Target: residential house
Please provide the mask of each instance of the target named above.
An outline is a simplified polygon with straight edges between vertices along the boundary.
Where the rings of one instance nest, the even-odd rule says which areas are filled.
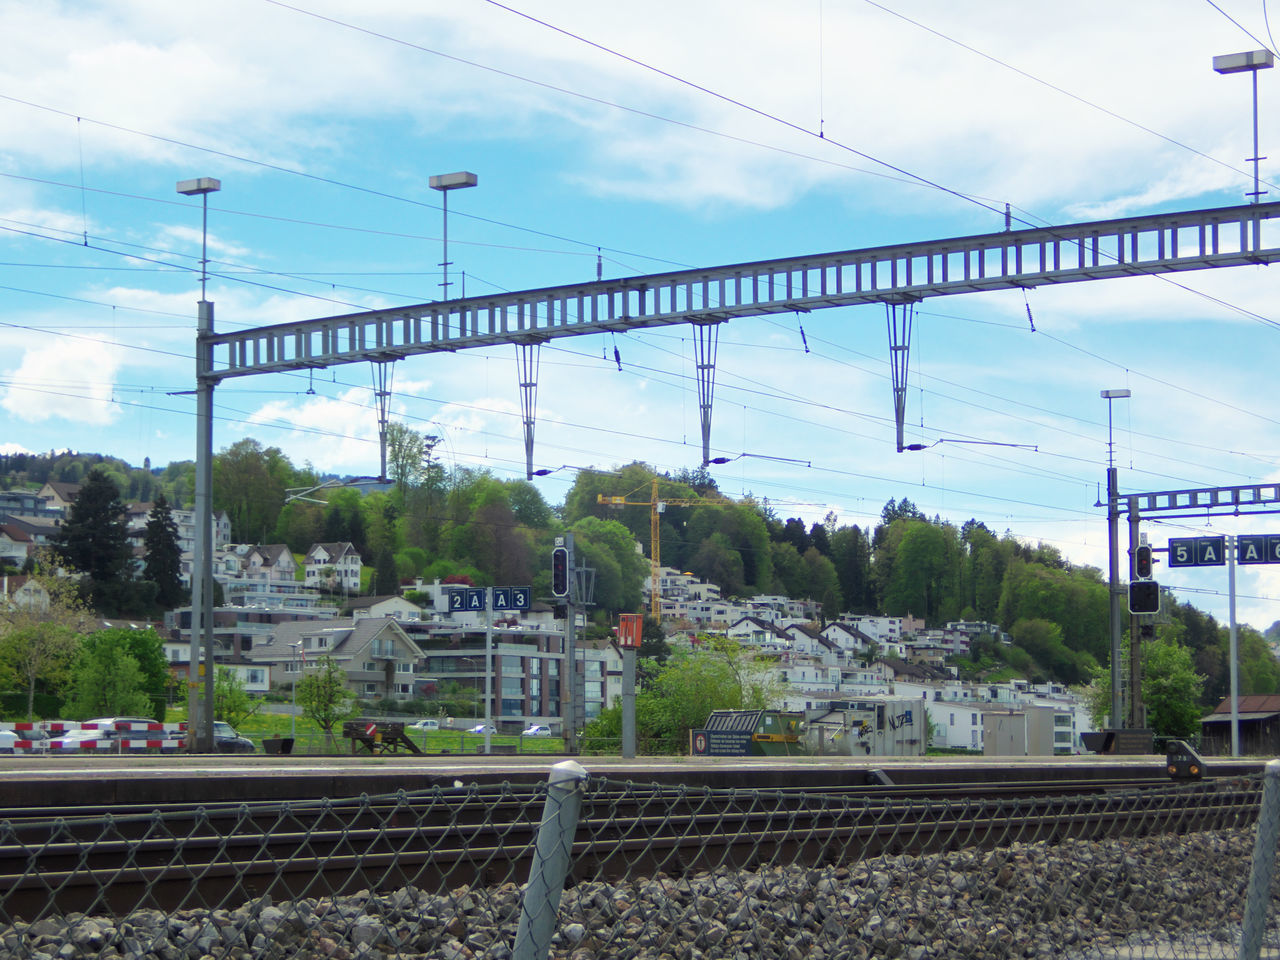
[[[34,552],[35,544],[33,537],[18,525],[13,523],[0,523],[0,565],[7,563],[15,567],[21,567],[29,556]]]
[[[399,595],[359,597],[348,600],[342,613],[355,619],[391,617],[400,620],[421,619],[424,611],[415,604]]]
[[[0,608],[43,612],[48,610],[51,602],[49,592],[35,579],[27,576],[0,574]]]
[[[59,511],[64,515],[80,491],[81,484],[77,482],[71,482],[49,481],[44,484],[38,492],[38,496],[47,502],[49,507]]]
[[[851,657],[858,657],[866,654],[874,647],[881,646],[876,639],[860,630],[856,625],[841,621],[835,621],[827,625],[822,631],[821,635],[840,649],[844,655]]]
[[[362,558],[351,542],[317,543],[312,545],[306,554],[304,584],[309,587],[319,587],[356,593],[361,589]]]
[[[62,518],[63,514],[60,509],[53,508],[36,492],[24,490],[12,490],[8,491],[0,491],[0,520],[12,517]]]
[[[268,640],[246,653],[246,659],[259,665],[272,664],[278,668],[272,675],[292,682],[314,669],[321,658],[327,657],[336,662],[343,672],[348,690],[364,699],[409,698],[415,694],[423,658],[421,650],[394,618],[364,618],[357,620],[301,621],[279,624]]]
[[[297,564],[286,544],[254,545],[245,556],[245,575],[250,578],[274,582],[294,582],[296,578]]]
[[[725,632],[727,637],[741,645],[759,648],[774,648],[780,643],[789,649],[790,645],[783,634],[773,624],[755,617],[742,617],[730,625]]]
[[[179,546],[182,552],[195,552],[195,510],[173,508],[171,513],[177,529]],[[224,511],[217,511],[212,515],[210,528],[213,550],[221,550],[231,542],[231,524],[228,514]]]
[[[6,526],[14,527],[30,537],[35,547],[46,546],[60,530],[61,516],[40,517],[7,515],[4,520]]]

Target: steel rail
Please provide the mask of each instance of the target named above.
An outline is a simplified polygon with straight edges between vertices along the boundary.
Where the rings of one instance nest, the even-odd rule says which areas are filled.
[[[265,895],[280,900],[413,883],[425,888],[497,883],[527,874],[536,828],[530,806],[521,820],[509,822],[386,825],[356,828],[219,833],[98,841],[87,849],[81,841],[0,844],[0,920],[34,915],[52,904],[64,912],[107,908],[126,913],[140,903],[171,910],[197,902],[233,903]],[[587,802],[575,847],[574,873],[580,877],[730,865],[739,868],[768,861],[782,852],[808,859],[855,858],[888,853],[913,853],[1032,840],[1055,842],[1073,836],[1130,836],[1165,828],[1182,831],[1244,825],[1256,816],[1260,785],[1251,782],[1238,786],[1150,790],[1118,796],[1053,797],[1015,800],[902,800],[856,798],[808,809],[759,807],[759,795],[748,809],[736,809],[731,798],[702,794],[689,798],[696,809],[645,813],[653,798],[620,809],[617,796]]]

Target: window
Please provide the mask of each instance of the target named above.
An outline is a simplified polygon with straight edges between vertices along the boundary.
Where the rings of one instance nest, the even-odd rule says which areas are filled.
[[[375,695],[377,692],[377,683],[364,683],[364,691],[366,695]]]
[[[971,714],[971,726],[976,726],[978,722],[978,717],[976,713]]]
[[[955,723],[955,714],[950,712],[949,717],[949,725],[954,727]]]
[[[413,663],[409,662],[400,662],[396,664],[396,672],[402,674],[411,674],[413,671]]]
[[[265,671],[261,669],[250,669],[246,671],[246,682],[255,685],[261,685],[265,679]]]
[[[376,662],[371,661],[367,661],[363,663],[362,669],[366,672],[377,672],[378,666]]]

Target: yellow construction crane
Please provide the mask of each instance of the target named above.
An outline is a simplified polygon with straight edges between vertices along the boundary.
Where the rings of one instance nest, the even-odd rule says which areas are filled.
[[[627,500],[625,496],[609,496],[598,494],[597,503],[614,507],[631,506],[648,506],[650,510],[651,615],[656,622],[661,622],[660,592],[659,588],[660,574],[660,550],[659,519],[666,506],[691,506],[717,502],[706,498],[658,498],[658,477],[652,478],[651,497],[646,501]]]

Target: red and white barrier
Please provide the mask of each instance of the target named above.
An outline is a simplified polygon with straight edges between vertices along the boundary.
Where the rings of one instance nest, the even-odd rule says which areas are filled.
[[[50,752],[77,753],[89,751],[138,752],[151,750],[176,751],[185,748],[186,722],[170,724],[153,721],[76,722],[55,720],[49,721],[0,724],[0,729],[10,730],[18,736],[13,745],[14,752]],[[102,731],[102,736],[93,738],[57,736],[75,731]],[[44,737],[31,735],[44,732]],[[136,733],[142,736],[126,736]]]

